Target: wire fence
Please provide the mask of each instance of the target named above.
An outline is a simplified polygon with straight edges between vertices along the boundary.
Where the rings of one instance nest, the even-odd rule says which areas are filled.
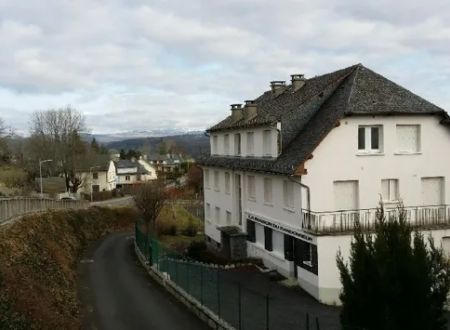
[[[321,329],[318,318],[286,300],[263,293],[250,288],[229,275],[230,271],[209,265],[196,262],[162,245],[158,240],[149,237],[140,230],[136,224],[136,243],[141,252],[147,259],[154,269],[158,271],[174,283],[186,293],[197,300],[200,304],[206,307],[233,327],[240,330],[255,329],[296,329],[317,330]],[[327,326],[322,329],[332,329]]]

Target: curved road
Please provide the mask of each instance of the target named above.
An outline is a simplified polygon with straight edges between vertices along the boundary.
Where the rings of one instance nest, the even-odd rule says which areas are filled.
[[[176,330],[197,329],[209,329],[205,324],[149,277],[134,255],[132,235],[128,234],[112,234],[88,249],[80,263],[79,269],[80,281],[79,293],[83,306],[84,321],[83,329],[105,329],[109,330],[134,329]]]

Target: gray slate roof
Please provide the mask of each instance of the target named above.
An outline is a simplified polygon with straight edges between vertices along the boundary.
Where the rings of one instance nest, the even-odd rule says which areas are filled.
[[[117,175],[120,175],[139,174],[149,174],[149,171],[148,171],[140,164],[136,161],[126,160],[122,160],[122,159],[115,162],[116,169],[135,168],[137,168],[137,172],[129,173],[122,173]]]
[[[449,115],[442,109],[378,74],[360,64],[327,74],[308,79],[303,87],[294,93],[291,85],[281,94],[274,98],[269,90],[256,99],[258,116],[248,121],[243,119],[233,123],[231,115],[206,131],[211,133],[222,131],[261,126],[281,122],[282,132],[282,151],[280,156],[274,160],[231,157],[208,157],[200,159],[199,163],[203,165],[255,171],[270,172],[275,174],[292,175],[299,164],[306,161],[316,147],[344,116],[365,115],[372,115],[431,114],[441,116],[444,124],[450,123]]]

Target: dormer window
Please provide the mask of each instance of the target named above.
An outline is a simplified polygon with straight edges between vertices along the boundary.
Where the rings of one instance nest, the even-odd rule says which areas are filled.
[[[375,126],[359,126],[358,131],[358,151],[361,153],[382,153],[382,126],[377,125]]]
[[[272,155],[272,134],[271,130],[264,130],[263,133],[263,156],[266,157],[271,157]]]
[[[225,134],[224,137],[224,155],[228,155],[230,154],[229,135],[230,134]]]
[[[218,153],[218,137],[219,136],[215,135],[213,137],[213,148],[212,153],[213,155],[217,155]]]
[[[254,156],[254,132],[247,132],[247,148],[246,152],[248,156]]]
[[[234,155],[239,156],[241,155],[241,135],[238,133],[234,135]]]

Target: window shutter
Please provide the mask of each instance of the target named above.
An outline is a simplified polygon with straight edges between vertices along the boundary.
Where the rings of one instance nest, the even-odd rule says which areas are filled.
[[[272,229],[268,227],[264,227],[264,231],[265,245],[265,249],[269,251],[272,251]]]
[[[255,237],[255,223],[252,221],[251,220],[247,220],[247,240],[251,242],[255,242],[256,238]]]
[[[374,150],[379,149],[379,127],[371,127],[371,149]]]

